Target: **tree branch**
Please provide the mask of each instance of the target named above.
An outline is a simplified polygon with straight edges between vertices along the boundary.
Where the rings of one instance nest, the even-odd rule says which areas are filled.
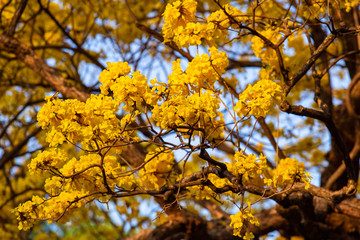
[[[28,0],[21,0],[21,1],[18,8],[15,13],[13,17],[6,33],[6,35],[10,36],[10,37],[14,35],[16,28],[16,26],[18,22],[19,21],[22,14],[25,9]]]
[[[10,152],[6,152],[2,157],[0,160],[0,169],[2,169],[6,163],[13,159],[21,150],[24,146],[28,143],[29,139],[37,135],[41,130],[41,128],[39,127],[37,128],[27,136],[13,148]]]
[[[65,79],[53,69],[47,65],[45,61],[36,55],[34,51],[31,48],[20,42],[16,39],[0,34],[0,51],[4,51],[10,53],[15,54],[19,60],[23,61],[27,66],[42,77],[54,88],[54,90],[59,92],[66,98],[77,99],[81,101],[85,101],[90,95],[83,91],[79,91],[76,87],[68,86]]]
[[[38,2],[40,6],[48,15],[54,22],[63,33],[76,45],[78,52],[82,53],[96,65],[103,70],[105,67],[94,57],[88,52],[82,48],[82,47],[63,27],[60,23],[50,11],[49,9],[43,6],[40,0],[38,0]]]
[[[330,33],[325,39],[322,44],[318,47],[312,55],[306,62],[298,72],[294,75],[290,81],[290,84],[284,87],[285,93],[287,96],[291,90],[296,84],[306,73],[313,65],[315,62],[327,48],[334,40],[336,38],[336,34]]]

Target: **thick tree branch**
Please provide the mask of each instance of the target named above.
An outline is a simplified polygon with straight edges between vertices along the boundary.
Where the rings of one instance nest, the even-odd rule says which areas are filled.
[[[354,164],[359,161],[360,153],[360,134],[359,129],[356,129],[355,138],[356,138],[355,141],[354,145],[349,155],[351,157],[350,158]],[[345,171],[346,170],[346,166],[344,162],[341,163],[341,164],[336,170],[329,178],[326,183],[324,187],[329,190],[332,186],[337,180]]]
[[[346,168],[348,180],[348,186],[351,186],[348,194],[353,194],[356,192],[357,176],[350,157],[347,148],[339,131],[335,125],[332,119],[329,119],[325,124],[334,139],[336,145],[339,149],[342,155]]]
[[[260,213],[255,214],[255,216],[258,220],[260,224],[260,226],[250,225],[248,225],[249,230],[254,233],[255,236],[258,237],[265,235],[270,232],[281,229],[288,228],[289,223],[287,219],[283,217],[277,212],[275,207],[273,207],[273,208],[261,211]]]
[[[352,186],[351,188],[354,192],[357,179],[357,174],[356,174],[352,165],[352,162],[345,144],[339,132],[332,119],[328,114],[312,109],[305,108],[301,106],[293,106],[289,104],[284,100],[280,107],[281,110],[285,112],[290,113],[301,116],[306,116],[314,118],[323,121],[328,129],[330,133],[333,138],[336,145],[339,149],[342,155],[346,168],[349,181],[348,184]]]
[[[326,118],[323,112],[313,109],[304,107],[300,105],[290,105],[287,101],[283,101],[279,107],[281,111],[285,112],[291,114],[289,113],[300,116],[305,116],[313,118],[321,121],[324,122],[326,121]]]
[[[10,53],[15,54],[19,60],[23,61],[28,67],[38,74],[54,88],[54,90],[59,92],[66,98],[70,98],[77,99],[81,101],[85,101],[90,95],[88,93],[78,90],[77,88],[72,86],[68,86],[65,79],[53,69],[47,65],[45,61],[36,55],[35,53],[31,48],[20,42],[16,39],[0,34],[0,51],[4,51]]]

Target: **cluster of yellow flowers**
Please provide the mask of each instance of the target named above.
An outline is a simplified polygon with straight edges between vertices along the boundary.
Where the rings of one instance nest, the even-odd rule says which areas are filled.
[[[50,147],[55,147],[67,140],[73,143],[81,142],[85,146],[89,146],[91,144],[91,140],[96,138],[108,140],[115,139],[120,136],[120,121],[115,114],[118,110],[119,104],[112,98],[107,96],[101,95],[93,95],[84,103],[74,99],[63,100],[56,98],[48,98],[47,102],[40,110],[37,116],[38,124],[44,129],[49,129],[46,140],[50,145]]]
[[[235,7],[228,5],[223,6],[224,10],[222,9],[212,13],[207,17],[205,22],[196,22],[196,15],[195,17],[197,2],[193,0],[185,0],[183,1],[177,1],[172,4],[168,4],[164,12],[164,24],[163,28],[164,42],[172,41],[180,47],[187,47],[190,45],[200,45],[203,40],[210,42],[216,38],[224,37],[228,35],[227,30],[229,27],[238,28],[238,23],[245,22],[249,19],[242,11]]]
[[[181,26],[177,27],[174,31],[174,35],[172,39],[172,41],[176,43],[178,46],[187,47],[190,45],[201,45],[203,39],[204,40],[211,41],[213,38],[216,29],[214,24],[207,24],[196,22],[188,22],[185,27]]]
[[[280,70],[279,67],[278,59],[276,53],[276,51],[265,43],[262,39],[257,36],[253,36],[251,39],[252,45],[251,45],[255,55],[256,56],[265,64],[271,67],[276,69],[278,71]],[[260,34],[271,41],[275,44],[277,43],[276,41],[280,40],[282,36],[281,35],[278,29],[276,29],[268,28],[267,30],[259,31]]]
[[[212,135],[209,139],[217,138],[221,135],[224,121],[222,115],[218,110],[221,102],[213,90],[215,83],[225,71],[228,64],[227,55],[223,52],[219,52],[215,47],[209,48],[210,56],[207,54],[197,55],[188,65],[186,70],[182,72],[180,59],[173,62],[173,72],[169,75],[167,84],[154,81],[150,81],[154,86],[152,93],[156,92],[157,96],[162,96],[159,104],[155,105],[152,111],[152,118],[158,126],[165,129],[169,129],[177,127],[183,128],[185,133],[191,127],[203,128],[207,136]]]
[[[219,107],[219,101],[210,90],[209,91],[205,91],[194,94],[188,97],[182,96],[175,96],[171,99],[163,103],[159,106],[154,106],[152,117],[159,126],[165,129],[184,126],[189,127],[189,128],[197,124],[196,127],[207,128],[211,128],[218,125],[222,125],[216,119],[217,117],[221,117],[217,110]]]
[[[308,189],[310,185],[311,178],[309,173],[305,171],[304,163],[300,162],[296,159],[288,158],[282,159],[275,169],[271,170],[267,165],[266,160],[266,156],[261,155],[258,157],[253,154],[246,155],[241,151],[236,151],[232,162],[226,164],[230,172],[231,172],[235,175],[241,175],[243,183],[250,182],[258,181],[261,176],[262,178],[261,182],[268,186],[272,185],[275,187],[281,187],[287,184],[291,184],[295,182],[305,182],[305,188]]]
[[[197,2],[192,0],[185,0],[183,1],[177,1],[172,4],[167,4],[166,8],[163,15],[165,23],[162,29],[164,37],[164,42],[167,42],[173,38],[175,34],[173,29],[176,29],[181,26],[181,27],[185,27],[187,23],[194,20],[195,19],[195,15],[197,4]]]
[[[36,220],[46,220],[50,223],[56,220],[59,216],[63,215],[63,211],[69,212],[75,209],[85,205],[85,198],[82,198],[82,194],[77,191],[63,191],[56,197],[51,198],[47,199],[34,195],[31,200],[21,204],[15,209],[15,213],[19,222],[18,230],[27,230],[32,227]]]
[[[152,103],[152,95],[151,91],[147,82],[147,78],[138,71],[133,72],[131,77],[129,76],[122,76],[116,79],[113,83],[110,88],[113,93],[114,100],[119,103],[125,103],[123,109],[129,112],[135,109],[136,105],[140,107],[143,102]]]
[[[171,95],[178,95],[178,94],[187,96],[191,93],[189,91],[198,92],[202,89],[213,89],[215,83],[221,76],[224,73],[229,61],[227,55],[214,47],[210,47],[208,50],[211,55],[205,54],[198,55],[189,63],[185,72],[183,72],[180,65],[182,61],[178,60],[173,62],[172,72],[168,78],[168,85],[169,91]]]
[[[53,149],[39,153],[37,157],[33,159],[29,166],[31,174],[35,174],[39,170],[52,172],[56,176],[46,179],[44,188],[49,195],[47,199],[35,195],[32,200],[19,205],[15,211],[20,222],[19,229],[29,229],[33,224],[36,219],[48,220],[50,222],[54,221],[66,211],[77,208],[84,205],[85,201],[90,201],[96,199],[100,199],[102,196],[101,192],[107,192],[107,188],[104,184],[104,176],[106,177],[108,187],[113,191],[119,188],[126,189],[130,189],[139,183],[132,174],[124,174],[126,167],[122,167],[115,156],[105,156],[102,161],[105,174],[103,177],[100,167],[101,165],[101,157],[97,154],[92,154],[82,155],[79,160],[75,158],[68,160],[66,155],[62,152]]]
[[[229,180],[226,178],[221,178],[216,175],[217,174],[210,174],[209,173],[208,178],[217,188],[221,188],[227,185],[230,185],[231,184]]]
[[[103,70],[99,77],[99,81],[103,84],[101,85],[100,86],[101,94],[106,95],[108,95],[108,91],[113,84],[114,86],[114,81],[121,76],[125,76],[131,72],[131,68],[128,64],[127,62],[120,62],[112,63],[108,62],[107,64],[107,68]]]
[[[28,166],[30,175],[33,175],[54,169],[56,169],[63,165],[67,160],[67,155],[60,149],[51,148],[50,150],[43,151],[38,153],[37,157],[34,158]]]
[[[258,220],[251,212],[251,205],[252,204],[248,203],[248,208],[240,211],[234,215],[230,216],[231,221],[230,226],[233,226],[234,230],[232,235],[242,237],[242,239],[247,239],[249,240],[254,238],[254,237],[253,233],[247,230],[244,236],[241,235],[241,231],[243,227],[245,221],[247,221],[252,224],[257,226],[261,225],[260,224]]]
[[[283,186],[287,184],[291,184],[295,182],[304,182],[305,184],[305,189],[308,189],[310,187],[310,183],[311,177],[309,173],[305,171],[304,163],[300,162],[299,162],[295,159],[290,158],[286,158],[281,160],[276,169],[272,170],[272,175],[273,175],[272,179],[265,179],[266,184],[269,185],[273,184],[273,186]]]
[[[151,92],[150,88],[147,82],[147,78],[138,71],[131,72],[131,68],[127,62],[118,62],[114,63],[108,63],[107,69],[104,70],[100,75],[99,81],[102,83],[101,90],[101,94],[108,95],[110,89],[111,90],[114,101],[118,103],[125,103],[124,110],[130,112],[136,109],[136,105],[140,107],[143,102],[145,102],[149,104],[153,104],[157,99]]]
[[[239,117],[245,117],[250,114],[256,117],[265,117],[266,115],[275,104],[283,99],[283,94],[280,86],[276,83],[270,80],[263,79],[259,81],[253,86],[249,84],[247,88],[243,92],[243,93],[239,95],[239,100],[234,108],[237,113]]]
[[[175,158],[173,152],[164,151],[164,149],[159,148],[154,151],[147,154],[145,160],[145,166],[139,171],[139,175],[142,181],[146,188],[153,190],[158,189],[163,186],[168,182],[174,180],[173,172],[172,170],[175,163]]]
[[[228,163],[227,166],[230,172],[237,175],[242,175],[242,178],[243,182],[248,182],[253,179],[255,179],[262,175],[267,169],[268,168],[267,166],[266,157],[261,154],[258,158],[255,154],[251,154],[246,156],[243,151],[236,151],[234,156],[234,160],[232,163]]]
[[[247,21],[248,21],[248,17],[239,9],[235,7],[228,4],[227,4],[223,6],[224,9],[225,10],[221,9],[210,14],[207,18],[207,22],[216,24],[216,26],[220,29],[226,29],[230,28],[230,27],[235,29],[239,28],[238,23],[243,23]],[[231,16],[230,18],[228,17]]]
[[[192,186],[187,188],[188,192],[187,196],[189,199],[204,200],[210,200],[214,198],[215,198],[216,194],[210,188],[206,186],[199,186],[195,185],[197,186]]]

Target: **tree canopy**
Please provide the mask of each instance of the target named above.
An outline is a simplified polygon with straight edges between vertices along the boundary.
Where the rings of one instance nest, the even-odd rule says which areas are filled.
[[[360,200],[358,194],[360,143],[360,9],[358,0],[205,0],[201,1],[187,0],[168,1],[98,0],[77,1],[61,0],[0,0],[0,180],[0,235],[5,239],[251,239],[360,239]]]

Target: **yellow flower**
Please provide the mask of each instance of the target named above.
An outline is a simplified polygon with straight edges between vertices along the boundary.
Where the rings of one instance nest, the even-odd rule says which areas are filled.
[[[173,152],[162,152],[161,148],[147,154],[145,159],[146,165],[139,171],[139,175],[141,179],[149,189],[158,189],[164,185],[169,179],[171,171],[174,165],[175,158]]]
[[[180,0],[182,1],[177,1],[172,4],[167,4],[166,8],[163,15],[164,19],[164,25],[162,30],[163,32],[164,38],[164,42],[168,42],[169,41],[173,38],[174,34],[174,29],[176,29],[181,26],[181,27],[185,27],[187,23],[195,19],[195,15],[197,4],[197,2],[192,0]]]
[[[258,81],[253,87],[249,84],[247,88],[239,96],[239,100],[234,108],[237,113],[239,117],[247,117],[249,114],[259,118],[260,116],[265,117],[272,107],[283,98],[283,94],[280,86],[274,82],[266,79]]]
[[[277,56],[276,51],[265,43],[262,39],[256,36],[253,36],[251,40],[252,44],[253,45],[251,45],[255,55],[256,56],[265,64],[275,69],[276,69],[278,73],[280,69],[279,66],[279,62]],[[271,28],[266,29],[268,30],[260,31],[260,32],[263,36],[275,44],[280,40],[282,36],[281,35],[278,30],[274,30]],[[283,45],[280,46],[281,50],[283,50]]]
[[[241,232],[242,229],[245,221],[247,221],[254,225],[259,226],[260,224],[257,219],[251,212],[250,203],[248,203],[248,208],[241,211],[240,211],[234,215],[230,215],[231,222],[230,225],[231,226],[234,228],[233,233],[234,236],[237,236],[242,237]],[[246,231],[245,236],[244,235],[243,239],[249,239],[254,238],[254,236],[252,232]]]
[[[114,80],[119,77],[122,76],[126,75],[130,73],[131,69],[127,62],[117,62],[115,63],[107,63],[107,69],[103,70],[99,77],[99,81],[103,84],[100,86],[101,92],[102,94],[107,95],[108,93],[109,88],[114,84]]]
[[[131,75],[123,76],[120,77],[115,80],[115,84],[109,88],[113,91],[114,100],[118,103],[125,103],[124,110],[131,112],[135,108],[135,104],[141,106],[142,102],[152,102],[152,96],[150,88],[147,82],[147,78],[138,71],[134,71]]]
[[[231,185],[231,182],[226,178],[221,178],[216,175],[217,174],[210,174],[209,173],[208,178],[217,188],[221,188],[227,185]]]
[[[309,173],[305,171],[304,163],[300,162],[299,162],[295,159],[290,158],[286,158],[281,160],[277,167],[273,171],[273,176],[272,183],[275,187],[279,186],[283,186],[285,184],[291,184],[297,181],[300,181],[305,183],[305,189],[308,189],[310,186],[310,182],[311,178]],[[268,182],[271,183],[271,181]]]
[[[261,154],[258,158],[255,154],[251,154],[247,156],[242,152],[244,151],[236,151],[234,157],[234,161],[231,163],[227,163],[228,169],[234,174],[238,175],[242,175],[242,180],[247,182],[251,179],[253,179],[258,178],[267,168],[266,157]]]
[[[33,159],[32,160],[28,167],[29,167],[30,174],[36,174],[40,169],[40,172],[46,170],[59,167],[62,164],[67,161],[67,159],[66,155],[63,151],[59,149],[52,148],[50,149],[42,152],[40,151],[37,156]]]
[[[195,124],[205,129],[206,134],[217,134],[211,137],[217,137],[221,132],[223,122],[222,117],[217,110],[220,107],[218,98],[214,96],[212,91],[203,91],[198,93],[190,95],[189,97],[181,96],[177,95],[157,106],[156,105],[152,111],[152,118],[155,122],[157,126],[166,129],[183,126],[189,127]]]
[[[190,45],[201,45],[203,39],[210,41],[213,39],[215,29],[213,25],[213,24],[202,23],[196,22],[190,22],[185,25],[185,27],[181,26],[180,26],[173,30],[173,36],[172,40],[180,47],[187,47]]]
[[[207,18],[207,22],[211,22],[215,24],[218,28],[222,29],[226,29],[230,27],[237,28],[239,28],[238,27],[237,23],[233,22],[234,21],[230,21],[229,16],[231,16],[236,22],[241,23],[247,21],[248,17],[244,16],[243,12],[237,8],[229,5],[230,4],[227,4],[223,6],[225,10],[225,11],[221,9],[210,14]],[[231,22],[232,22],[232,26],[231,23]]]

